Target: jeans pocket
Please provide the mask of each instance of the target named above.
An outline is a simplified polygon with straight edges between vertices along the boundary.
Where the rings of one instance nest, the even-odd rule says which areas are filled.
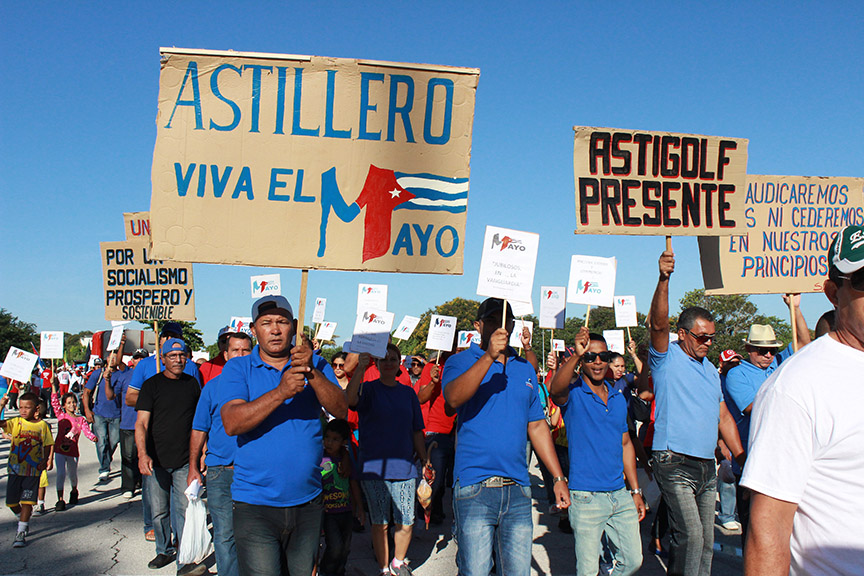
[[[482,489],[482,485],[480,483],[463,486],[459,484],[455,485],[453,489],[453,496],[454,500],[461,501],[471,499],[477,497],[480,493]]]
[[[593,493],[589,492],[581,491],[571,491],[571,504],[580,505],[585,505],[589,504],[593,501],[594,497]]]
[[[682,464],[685,460],[684,456],[671,451],[665,450],[667,451],[658,451],[653,453],[652,460],[652,464],[662,466],[667,465],[671,465],[673,466]]]
[[[531,499],[532,495],[532,493],[531,486],[524,486],[520,485],[519,487],[523,496],[528,499]]]

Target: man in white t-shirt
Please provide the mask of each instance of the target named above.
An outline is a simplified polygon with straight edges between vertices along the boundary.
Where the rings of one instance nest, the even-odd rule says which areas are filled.
[[[836,327],[785,362],[763,385],[756,398],[751,414],[750,450],[741,483],[752,492],[749,534],[745,548],[745,575],[844,575],[861,574],[864,566],[864,413],[858,400],[864,391],[860,376],[864,371],[864,226],[847,226],[839,232],[828,251],[829,276],[824,285],[824,292],[836,309]]]

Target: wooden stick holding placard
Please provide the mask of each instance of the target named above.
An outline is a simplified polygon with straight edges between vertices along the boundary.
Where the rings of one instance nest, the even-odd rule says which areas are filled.
[[[308,281],[308,269],[303,269],[301,272],[301,283],[300,298],[298,307],[296,335],[300,338],[295,340],[297,345],[302,344],[302,339],[303,333],[307,291]]]
[[[161,360],[160,339],[158,329],[158,320],[153,320],[153,326],[155,334],[156,349],[156,353],[157,373],[162,373]]]
[[[632,341],[632,339],[630,331],[629,326],[626,327],[627,337],[628,341]]]
[[[587,305],[587,311],[586,313],[584,326],[587,328],[589,325],[590,315],[591,309],[591,305]]]
[[[672,237],[667,235],[665,238],[666,242],[666,251],[672,252]]]
[[[791,323],[792,337],[793,340],[792,344],[794,353],[798,351],[797,323],[796,318],[796,312],[794,303],[793,294],[789,293],[791,294],[787,294],[788,304],[791,319]]]

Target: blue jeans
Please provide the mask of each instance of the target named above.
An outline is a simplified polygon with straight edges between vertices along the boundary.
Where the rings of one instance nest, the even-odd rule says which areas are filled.
[[[716,498],[716,472],[714,459],[700,459],[669,451],[655,451],[652,456],[652,464],[657,482],[668,508],[670,535],[670,550],[668,576],[710,576],[713,557],[714,527],[714,517]]]
[[[596,576],[599,569],[599,557],[601,553],[601,537],[604,531],[616,551],[613,555],[616,562],[612,575],[617,576],[628,576],[637,572],[642,563],[641,540],[639,530],[638,514],[632,497],[628,491],[624,488],[610,492],[571,491],[571,505],[568,511],[570,523],[574,532],[577,576]]]
[[[487,487],[482,483],[461,486],[457,480],[453,488],[453,503],[458,547],[457,556],[460,576],[488,576],[492,568],[493,547],[498,553],[497,573],[508,576],[529,576],[531,567],[533,532],[531,493],[530,487],[515,485],[499,487]]]
[[[144,476],[144,480],[148,487],[157,554],[166,554],[172,549],[171,542],[171,529],[173,524],[178,540],[182,537],[188,500],[184,492],[187,487],[188,463],[180,468],[153,468],[152,476]],[[171,507],[173,490],[173,508]]]
[[[120,418],[107,418],[94,414],[93,431],[97,437],[96,446],[99,463],[99,472],[100,474],[109,472],[114,453],[120,441]]]
[[[717,485],[717,489],[719,497],[720,508],[718,516],[718,520],[720,524],[736,521],[736,487],[735,483],[728,483],[721,481],[718,477]]]
[[[234,472],[233,467],[217,466],[208,466],[206,478],[207,492],[207,505],[213,524],[214,544],[217,569],[220,576],[239,576],[233,528],[233,503],[231,489]]]
[[[311,574],[318,549],[323,511],[323,498],[321,494],[305,504],[289,507],[273,507],[234,501],[234,532],[240,573],[244,576],[279,576],[283,574],[303,576]]]
[[[425,438],[427,450],[432,442],[436,442],[437,446],[431,451],[430,462],[435,472],[435,481],[432,486],[431,516],[437,519],[444,518],[443,499],[448,478],[452,474],[455,449],[455,435],[427,432]]]

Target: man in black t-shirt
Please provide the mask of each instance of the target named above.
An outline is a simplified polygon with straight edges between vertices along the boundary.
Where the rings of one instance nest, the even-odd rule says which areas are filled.
[[[170,538],[172,524],[178,537],[182,537],[187,503],[184,492],[187,486],[189,447],[193,419],[201,389],[196,378],[184,373],[187,358],[185,342],[174,337],[164,343],[161,352],[165,370],[143,382],[136,404],[137,416],[135,431],[139,468],[148,486],[155,537],[157,555],[147,566],[152,569],[162,568],[174,560],[176,552],[171,546]],[[206,571],[206,566],[190,564],[178,567],[178,576],[199,575]],[[173,489],[173,522],[169,521],[169,512]]]

